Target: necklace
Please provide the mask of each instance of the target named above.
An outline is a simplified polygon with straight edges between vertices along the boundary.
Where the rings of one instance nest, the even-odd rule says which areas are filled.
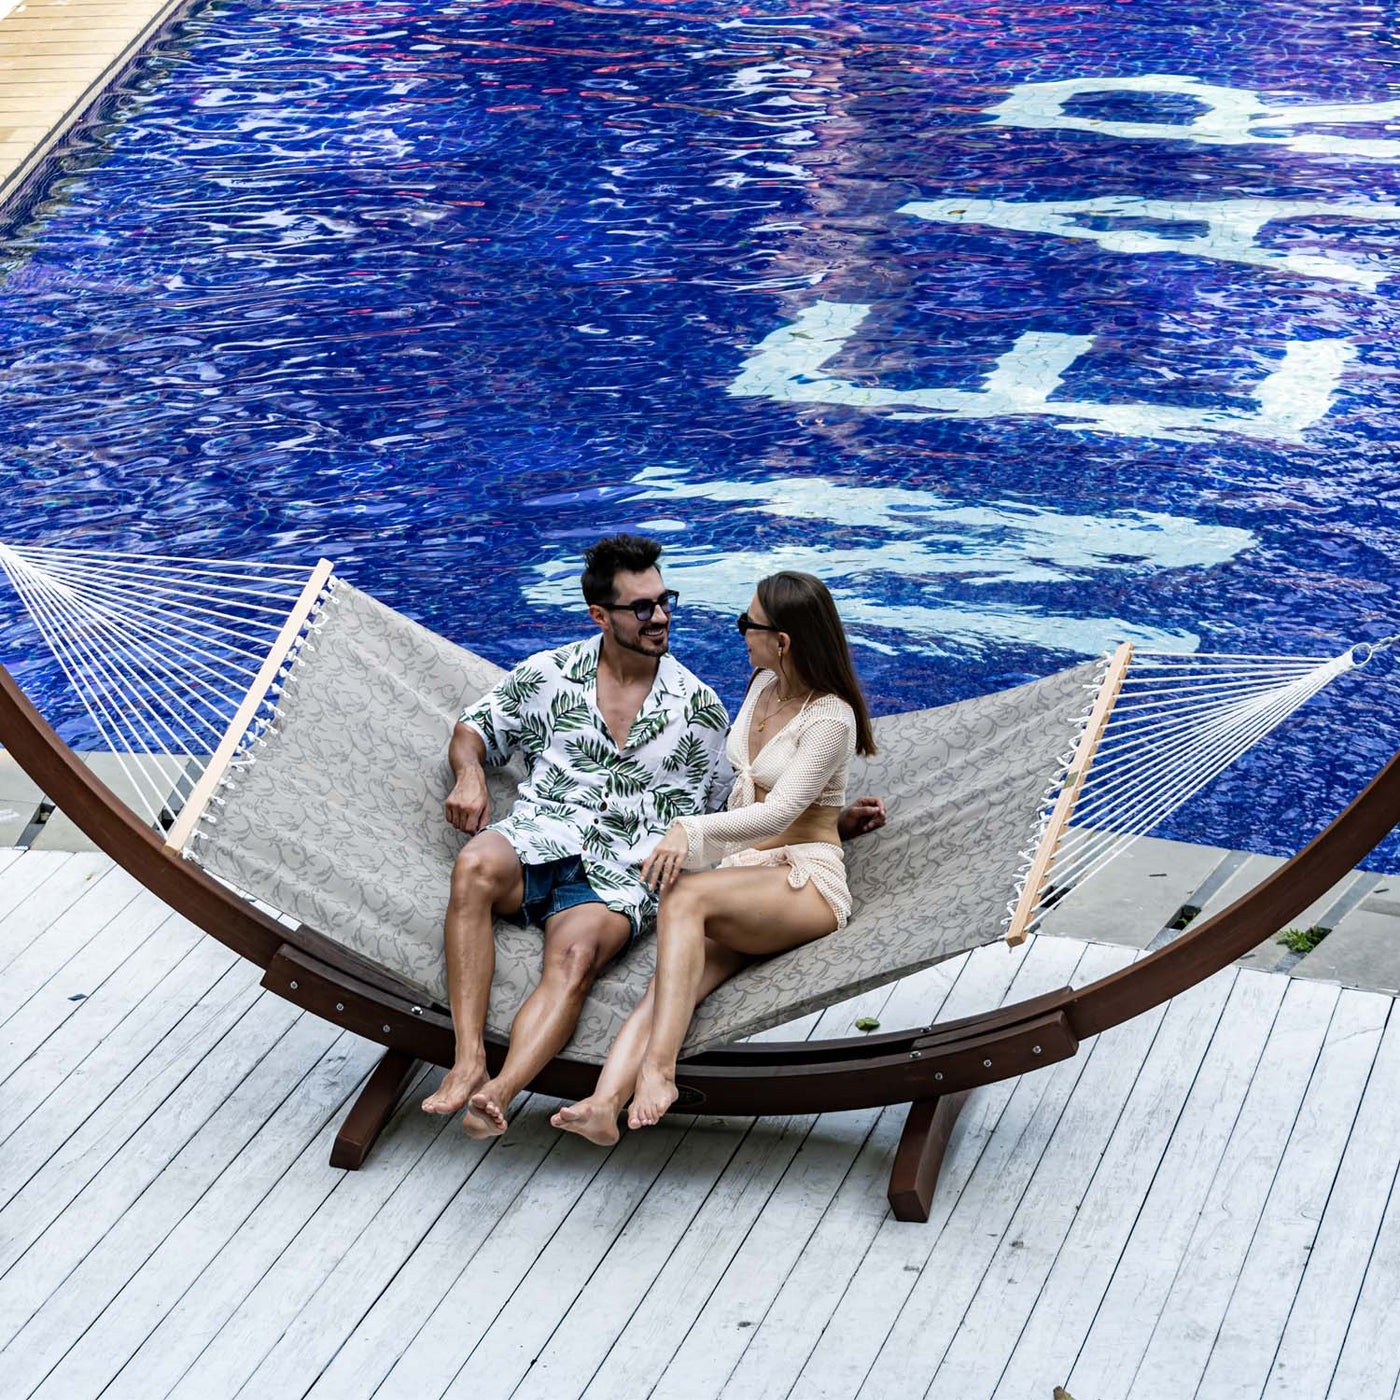
[[[765,732],[767,724],[776,714],[792,701],[795,697],[789,696],[786,700],[779,698],[778,704],[772,707],[757,724],[757,731],[761,734]],[[806,694],[810,697],[810,691]],[[774,691],[776,695],[776,685]]]

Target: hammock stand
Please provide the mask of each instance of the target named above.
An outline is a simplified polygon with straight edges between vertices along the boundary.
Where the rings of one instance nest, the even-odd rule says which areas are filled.
[[[888,1185],[891,1207],[899,1220],[926,1221],[943,1152],[966,1091],[1071,1057],[1082,1040],[1149,1010],[1226,967],[1318,899],[1381,842],[1400,817],[1400,755],[1396,755],[1340,815],[1297,855],[1225,910],[1184,932],[1169,945],[1105,979],[936,1026],[831,1041],[745,1043],[707,1051],[679,1063],[677,1112],[744,1116],[805,1114],[907,1103],[911,1106]],[[417,1061],[450,1066],[454,1047],[450,1018],[430,1008],[405,984],[305,925],[292,929],[258,910],[192,863],[176,855],[64,743],[0,666],[0,740],[44,792],[109,856],[185,918],[264,970],[262,986],[296,1005],[385,1047],[385,1054],[343,1122],[330,1161],[339,1168],[358,1168],[387,1121]],[[580,1098],[593,1088],[597,1066],[560,1057],[530,1087],[551,1096]],[[494,1073],[504,1058],[505,1044],[490,1039],[487,1058]]]

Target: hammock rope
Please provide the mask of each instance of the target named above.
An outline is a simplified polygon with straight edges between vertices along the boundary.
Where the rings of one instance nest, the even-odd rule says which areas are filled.
[[[1287,657],[1234,653],[1132,653],[1124,663],[1111,713],[1091,753],[1062,756],[1061,769],[1046,789],[1033,843],[1023,852],[1016,893],[1008,904],[1004,928],[1008,943],[1019,943],[1071,889],[1079,889],[1280,726],[1324,687],[1400,641],[1400,634],[1328,657]],[[1107,682],[1106,674],[1092,689],[1097,696]]]
[[[288,623],[317,573],[328,575],[330,568],[234,560],[208,564],[197,559],[0,544],[0,565],[79,698],[92,725],[115,758],[134,798],[132,805],[152,825],[167,827],[199,788],[211,760],[224,746],[223,765],[237,761],[274,719],[281,682],[328,587],[319,586],[288,637]],[[230,728],[241,714],[246,721],[230,743]]]

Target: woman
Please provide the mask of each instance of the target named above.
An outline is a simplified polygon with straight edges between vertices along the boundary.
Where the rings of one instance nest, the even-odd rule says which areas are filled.
[[[737,776],[725,812],[680,818],[641,865],[646,884],[660,890],[656,975],[608,1054],[593,1095],[554,1114],[553,1124],[605,1145],[617,1140],[617,1117],[630,1097],[629,1126],[655,1125],[675,1100],[676,1060],[698,1002],[752,959],[780,953],[843,928],[852,912],[838,827],[852,753],[875,753],[871,726],[838,612],[825,584],[807,573],[781,572],[761,581],[748,611],[737,620],[755,671],[728,740],[728,754]],[[697,870],[718,860],[716,870]]]

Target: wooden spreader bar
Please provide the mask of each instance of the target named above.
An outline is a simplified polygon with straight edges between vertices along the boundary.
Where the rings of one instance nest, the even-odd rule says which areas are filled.
[[[1132,643],[1122,643],[1114,653],[1100,687],[1086,727],[1079,741],[1043,836],[1033,856],[1005,937],[1009,945],[1016,946],[1024,941],[1034,919],[1061,843],[1067,831],[1086,778],[1120,692],[1133,654]]]

